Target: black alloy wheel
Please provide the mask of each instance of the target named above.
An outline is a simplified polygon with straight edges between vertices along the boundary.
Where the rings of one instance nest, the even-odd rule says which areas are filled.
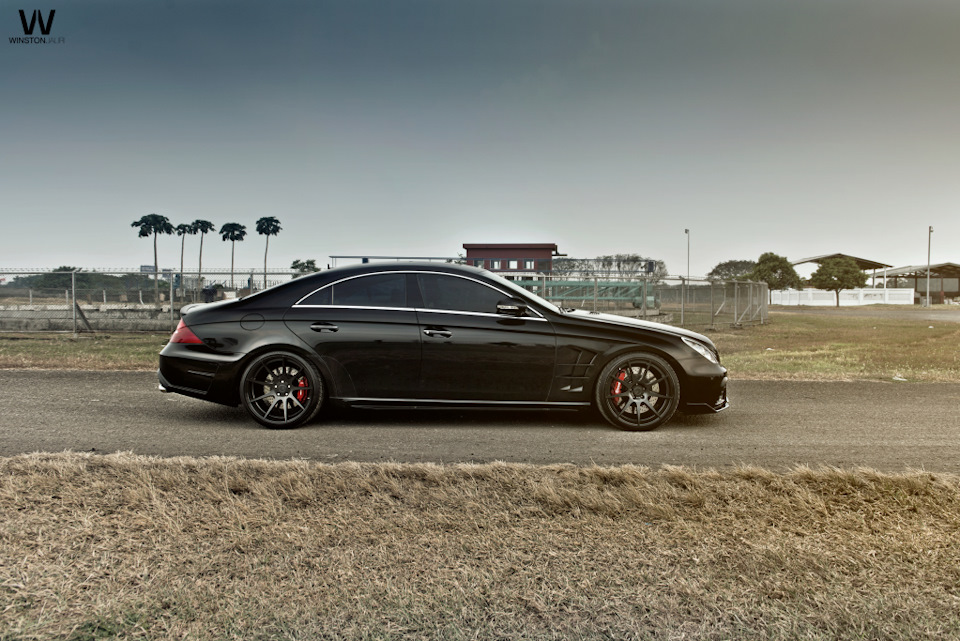
[[[631,431],[645,431],[652,430],[670,419],[678,408],[680,387],[676,373],[665,360],[652,354],[642,353],[631,353],[616,358],[605,367],[598,378],[595,393],[596,404],[605,419],[618,428]]]
[[[258,423],[270,428],[296,428],[309,421],[319,410],[323,402],[324,388],[322,379],[316,368],[306,359],[288,352],[272,352],[257,357],[246,369],[241,380],[241,396],[244,407]]]

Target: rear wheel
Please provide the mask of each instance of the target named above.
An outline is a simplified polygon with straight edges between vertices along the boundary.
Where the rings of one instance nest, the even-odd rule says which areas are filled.
[[[662,358],[648,353],[631,353],[616,358],[605,367],[598,378],[595,391],[595,402],[600,412],[607,421],[621,429],[633,431],[646,431],[654,429],[670,419],[677,410],[680,390],[678,378],[671,366]]]
[[[257,357],[246,369],[241,380],[241,397],[243,405],[255,420],[266,427],[282,429],[299,427],[314,417],[323,403],[324,389],[322,378],[318,371],[307,359],[289,352],[272,352]]]

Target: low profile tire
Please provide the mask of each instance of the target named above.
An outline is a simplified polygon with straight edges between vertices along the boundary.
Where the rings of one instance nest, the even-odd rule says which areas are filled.
[[[293,353],[277,351],[260,355],[248,365],[241,379],[240,390],[243,406],[257,422],[267,427],[277,429],[288,429],[301,426],[313,418],[323,403],[325,389],[322,378],[314,365],[304,358]]]
[[[595,403],[602,416],[611,424],[623,430],[636,431],[647,431],[652,430],[669,420],[678,409],[680,388],[678,377],[671,366],[663,359],[655,355],[646,353],[631,353],[614,358],[602,371],[597,380],[595,392]]]

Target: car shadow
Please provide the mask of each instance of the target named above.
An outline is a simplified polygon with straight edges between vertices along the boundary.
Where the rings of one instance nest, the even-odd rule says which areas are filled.
[[[560,410],[554,409],[491,409],[355,408],[332,405],[325,408],[310,422],[292,431],[374,427],[380,429],[439,428],[477,428],[505,430],[539,428],[620,432],[619,428],[609,424],[593,409]],[[199,401],[195,404],[188,401],[177,420],[244,431],[259,431],[267,429],[255,422],[243,408],[216,405]],[[689,415],[677,413],[670,421],[654,430],[660,432],[676,430],[709,428],[715,426],[719,417],[713,414]]]

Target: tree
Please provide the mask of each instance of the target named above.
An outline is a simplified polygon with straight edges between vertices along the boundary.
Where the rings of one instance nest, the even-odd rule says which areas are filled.
[[[206,220],[198,219],[193,222],[192,225],[195,233],[199,233],[201,235],[200,242],[199,257],[198,272],[198,289],[202,287],[202,258],[203,238],[205,234],[215,229],[215,225],[211,222]]]
[[[795,287],[800,288],[800,278],[787,258],[768,251],[760,256],[754,269],[749,279],[768,283],[768,294],[772,301],[772,291]]]
[[[174,228],[167,217],[155,214],[151,214],[143,216],[138,220],[131,223],[131,227],[139,227],[138,237],[145,237],[153,236],[154,256],[155,301],[159,301],[159,294],[157,244],[157,234],[170,234],[174,233]]]
[[[718,264],[706,275],[707,279],[714,282],[730,280],[747,279],[757,266],[757,262],[752,260],[728,260]]]
[[[857,265],[853,257],[843,256],[824,260],[810,278],[810,283],[816,288],[835,292],[836,300],[836,306],[839,307],[839,291],[846,289],[862,288],[866,283],[868,277]]]
[[[247,233],[244,225],[237,223],[226,223],[221,228],[219,232],[224,242],[231,241],[231,288],[234,288],[234,250],[236,241],[242,241]]]
[[[291,269],[298,273],[293,277],[295,278],[299,276],[319,271],[319,269],[316,265],[315,259],[310,259],[303,261],[296,259],[291,264]]]
[[[660,281],[667,276],[667,270],[664,262],[636,254],[616,254],[599,256],[592,261],[594,271],[606,272],[619,278],[625,278],[646,277],[655,283]],[[649,261],[654,262],[654,270],[650,273],[646,272]]]
[[[256,221],[256,230],[258,234],[266,236],[266,242],[264,260],[264,287],[267,288],[267,257],[269,245],[269,236],[276,235],[281,231],[280,221],[274,217],[262,217]]]
[[[667,269],[663,261],[648,258],[638,254],[616,254],[599,256],[593,259],[557,258],[553,260],[553,274],[567,278],[590,277],[597,272],[605,272],[611,275],[623,278],[645,277],[654,282],[659,282],[667,276]],[[654,271],[648,274],[646,270],[649,261],[654,261]]]
[[[592,261],[588,259],[581,259],[566,257],[555,258],[552,262],[552,271],[553,275],[563,278],[573,278],[583,273],[591,270]]]
[[[185,289],[183,284],[184,280],[183,274],[184,270],[184,260],[185,238],[186,235],[194,235],[196,232],[192,224],[178,224],[175,229],[177,235],[182,237],[180,275],[180,280],[181,296]]]

